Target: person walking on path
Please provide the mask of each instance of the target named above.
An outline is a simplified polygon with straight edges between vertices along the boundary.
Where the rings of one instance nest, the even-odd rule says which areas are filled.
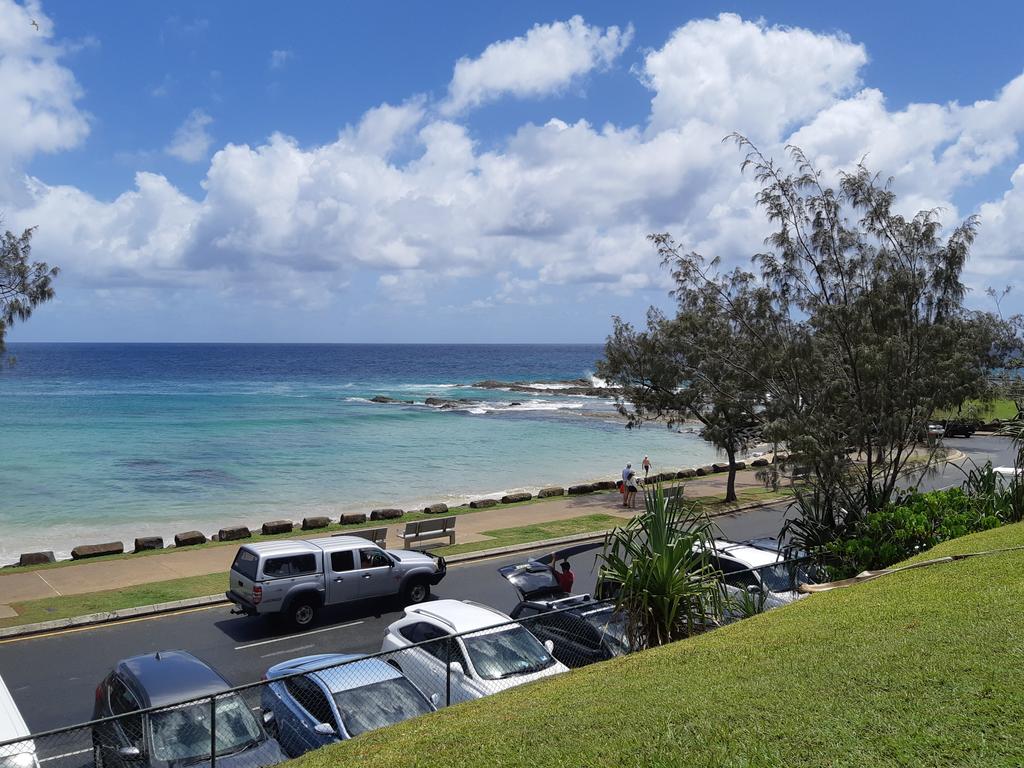
[[[644,479],[646,483],[648,477],[651,467],[651,463],[648,456],[646,454],[643,460],[642,465],[644,472]]]

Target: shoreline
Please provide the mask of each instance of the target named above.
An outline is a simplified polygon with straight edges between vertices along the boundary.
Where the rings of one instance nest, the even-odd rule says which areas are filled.
[[[391,508],[400,509],[407,513],[420,513],[433,504],[442,503],[453,509],[467,507],[471,501],[487,499],[499,500],[503,496],[519,493],[529,493],[533,499],[537,499],[537,493],[544,488],[558,487],[564,489],[579,485],[589,485],[617,480],[604,475],[592,475],[587,478],[561,484],[532,484],[479,493],[439,494],[432,497],[423,496],[405,503],[356,504],[346,507],[332,504],[329,509],[318,505],[309,507],[303,512],[293,507],[287,512],[271,519],[290,520],[300,531],[303,518],[327,516],[335,523],[345,515],[365,514],[369,525],[371,509]],[[188,547],[175,547],[173,543],[175,534],[185,532],[189,523],[171,525],[155,523],[128,524],[106,529],[110,534],[83,535],[72,541],[64,537],[66,549],[15,545],[16,553],[0,555],[0,568],[18,567],[19,555],[30,552],[52,552],[56,562],[72,562],[71,551],[75,546],[119,542],[124,545],[124,554],[131,554],[135,538],[158,537],[164,540],[165,546],[158,551],[188,550]],[[218,520],[206,522],[188,530],[200,530],[210,542],[219,529],[242,526],[257,534],[262,524],[270,520],[264,514],[258,519],[253,516],[223,517]],[[710,466],[710,464],[651,472],[651,478],[670,473],[677,475],[684,470]],[[310,529],[308,535],[318,536],[317,529]],[[399,520],[383,520],[381,524],[398,522]]]

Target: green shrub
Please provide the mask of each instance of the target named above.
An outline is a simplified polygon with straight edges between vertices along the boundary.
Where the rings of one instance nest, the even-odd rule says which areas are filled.
[[[915,490],[907,492],[879,511],[867,514],[848,539],[832,541],[827,548],[833,559],[832,568],[836,576],[844,577],[866,570],[884,568],[949,539],[996,527],[1008,521],[999,514],[1002,505],[993,500],[969,495],[961,487],[947,490],[920,493]]]

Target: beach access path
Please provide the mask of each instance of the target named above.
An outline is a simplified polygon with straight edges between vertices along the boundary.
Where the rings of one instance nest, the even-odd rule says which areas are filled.
[[[0,594],[5,602],[0,605],[0,619],[17,615],[10,605],[24,601],[105,591],[182,578],[227,572],[239,547],[224,545],[196,549],[170,548],[163,552],[140,557],[77,562],[61,567],[0,574]],[[568,519],[598,513],[629,519],[638,510],[624,508],[618,492],[606,492],[575,496],[564,496],[529,504],[486,509],[458,515],[456,527],[456,544],[488,541],[489,537],[484,532]],[[727,474],[721,473],[686,480],[686,496],[691,498],[724,495]],[[751,470],[737,472],[737,493],[745,488],[763,487]],[[405,523],[400,520],[388,526],[387,546],[401,550],[403,544],[397,534],[404,529]],[[315,530],[306,532],[305,537],[314,538],[320,535]],[[638,509],[643,507],[643,498],[638,497]]]

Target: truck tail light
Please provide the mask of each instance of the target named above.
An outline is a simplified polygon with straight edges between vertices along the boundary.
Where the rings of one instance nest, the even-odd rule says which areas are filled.
[[[262,599],[262,593],[263,591],[262,586],[257,585],[253,587],[252,594],[252,600],[253,604],[259,604]]]

